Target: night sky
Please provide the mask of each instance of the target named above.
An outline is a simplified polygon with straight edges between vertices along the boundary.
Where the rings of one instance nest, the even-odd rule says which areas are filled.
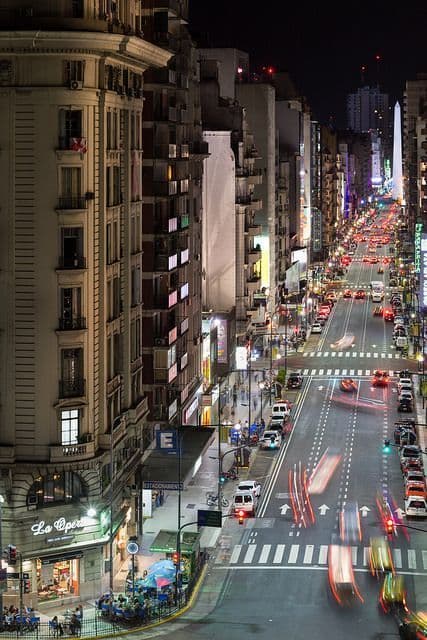
[[[251,72],[257,72],[264,66],[272,66],[276,69],[289,71],[301,94],[306,96],[314,117],[323,123],[332,122],[339,127],[345,126],[345,96],[361,86],[361,67],[366,67],[364,84],[379,84],[382,91],[391,95],[390,104],[401,101],[406,79],[415,79],[417,71],[427,73],[427,2],[420,0],[408,0],[400,5],[400,13],[393,9],[394,2],[342,2],[338,4],[327,2],[306,3],[301,0],[208,0],[189,0],[190,6],[189,26],[194,39],[199,46],[235,47],[250,54]]]

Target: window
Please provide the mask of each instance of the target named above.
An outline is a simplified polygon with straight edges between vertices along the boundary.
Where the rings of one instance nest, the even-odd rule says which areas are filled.
[[[107,119],[106,123],[107,127],[106,135],[107,139],[107,149],[112,150],[117,149],[118,131],[118,116],[117,112],[109,110],[111,111],[107,111]]]
[[[61,305],[60,315],[61,321],[61,329],[76,329],[83,328],[84,323],[82,318],[81,297],[82,292],[80,287],[69,287],[60,289]]]
[[[140,318],[137,318],[131,322],[131,361],[134,361],[140,357],[141,353],[141,322]]]
[[[68,84],[74,81],[83,82],[84,78],[85,62],[80,60],[65,61],[65,82]]]
[[[75,397],[84,395],[83,364],[83,348],[76,348],[74,349],[61,349],[61,397]]]
[[[61,167],[61,195],[64,197],[76,197],[81,196],[82,190],[82,172],[80,167]]]
[[[61,411],[61,445],[72,445],[78,443],[80,420],[80,409],[69,409]]]
[[[135,306],[141,303],[141,274],[139,265],[136,267],[132,268],[131,275],[131,306]]]
[[[84,18],[83,0],[71,0],[72,17],[75,18]]]
[[[83,253],[83,227],[61,227],[61,244],[62,266],[65,268],[77,268],[84,265],[81,264]]]
[[[107,206],[115,206],[121,204],[120,166],[111,166],[107,168]]]
[[[70,145],[70,139],[75,138],[80,139],[82,136],[82,111],[75,109],[60,109],[59,114],[60,143],[62,148],[67,149]]]
[[[33,484],[27,494],[27,505],[37,505],[38,507],[68,503],[78,503],[80,499],[88,496],[88,490],[86,485],[79,475],[71,471],[66,471],[61,473],[57,472],[50,474],[38,477]]]

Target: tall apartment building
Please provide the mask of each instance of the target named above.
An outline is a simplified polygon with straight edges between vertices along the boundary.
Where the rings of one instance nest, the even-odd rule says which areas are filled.
[[[0,493],[3,499],[2,544],[14,543],[22,554],[24,571],[29,574],[31,593],[24,597],[35,606],[60,596],[64,606],[74,598],[91,598],[111,583],[111,576],[125,558],[126,541],[141,516],[141,502],[132,493],[149,411],[143,384],[142,288],[143,259],[142,220],[143,107],[144,73],[148,67],[164,68],[172,54],[143,39],[141,4],[123,0],[65,0],[58,4],[46,0],[30,3],[19,0],[4,0],[0,12],[0,111],[4,125],[0,128],[2,212],[0,219],[0,399]],[[8,591],[3,600],[17,598]]]
[[[144,257],[142,268],[143,330],[143,385],[149,401],[151,427],[171,423],[196,425],[200,422],[201,368],[201,308],[201,205],[203,160],[208,154],[208,144],[202,140],[201,111],[196,66],[196,51],[187,29],[188,0],[151,0],[142,4],[144,37],[155,44],[169,49],[173,55],[166,69],[150,69],[145,76],[143,124],[144,137],[142,246]]]
[[[418,74],[415,80],[407,80],[404,94],[403,107],[403,155],[404,177],[404,194],[409,225],[409,229],[412,233],[416,221],[421,215],[423,205],[419,197],[419,189],[422,171],[420,164],[427,154],[425,140],[423,145],[422,121],[425,116],[425,111],[427,103],[427,74]]]
[[[381,134],[387,133],[389,128],[389,113],[388,94],[382,93],[378,87],[363,86],[357,89],[355,93],[348,94],[347,99],[347,126],[353,131],[359,133],[365,133],[369,131],[377,131]]]

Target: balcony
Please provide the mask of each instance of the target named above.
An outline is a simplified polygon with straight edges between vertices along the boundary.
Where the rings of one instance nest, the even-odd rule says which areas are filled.
[[[75,462],[92,458],[95,456],[95,442],[89,442],[84,444],[50,446],[50,463]]]
[[[161,272],[170,271],[178,267],[178,257],[177,253],[174,254],[169,256],[162,254],[156,254],[155,259],[154,270],[157,272]]]
[[[251,249],[248,253],[248,258],[249,264],[253,264],[260,260],[261,258],[261,249],[258,244],[257,247]]]
[[[190,155],[193,156],[209,156],[209,147],[208,142],[204,141],[193,141],[190,146]]]
[[[59,198],[57,208],[57,210],[83,210],[87,209],[87,200],[85,196],[64,196]]]
[[[80,317],[73,317],[71,318],[59,318],[59,331],[86,330],[86,318]]]
[[[188,331],[189,327],[189,321],[188,317],[187,317],[183,319],[180,326],[180,334],[181,336]]]
[[[151,419],[153,420],[170,421],[176,414],[178,410],[178,400],[176,399],[168,406],[165,404],[160,404],[152,406],[151,415]]]
[[[87,153],[87,142],[86,138],[79,136],[72,137],[68,136],[60,136],[58,142],[58,151],[68,151],[80,153]]]
[[[154,368],[154,383],[170,383],[177,377],[178,369],[176,361],[171,367],[167,368]]]
[[[75,378],[73,379],[59,380],[59,398],[70,398],[81,397],[85,395],[85,379],[81,378]]]
[[[182,265],[188,262],[189,260],[189,249],[184,249],[186,250],[181,251],[180,258],[180,264]]]
[[[258,185],[262,184],[262,175],[261,170],[254,170],[253,172],[249,173],[248,178],[248,183],[251,185]]]
[[[178,291],[175,289],[168,294],[162,295],[158,295],[154,297],[154,309],[170,309],[178,303]]]
[[[160,144],[155,146],[154,153],[154,157],[161,159],[172,159],[177,157],[177,144]]]
[[[170,181],[164,180],[162,181],[153,181],[153,192],[155,196],[167,196],[176,195],[178,191],[177,181]]]
[[[185,352],[180,359],[180,370],[182,371],[188,364],[188,354],[189,353]]]
[[[245,226],[245,234],[246,234],[250,237],[261,235],[262,231],[262,226],[260,225],[256,225],[253,223],[246,223]]]
[[[73,256],[60,256],[59,259],[58,269],[69,270],[79,270],[86,269],[86,258],[82,256],[75,255]]]
[[[180,217],[180,230],[185,230],[189,228],[189,214],[182,214]]]

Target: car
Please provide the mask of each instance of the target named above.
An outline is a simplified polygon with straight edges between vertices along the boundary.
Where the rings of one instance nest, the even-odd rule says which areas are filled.
[[[376,370],[373,375],[372,384],[374,387],[377,386],[387,386],[389,381],[389,377],[387,371],[381,370]]]
[[[331,312],[331,309],[329,305],[322,304],[319,309],[319,314],[324,314],[328,316]]]
[[[252,492],[254,496],[259,497],[261,492],[261,486],[259,482],[255,480],[253,480],[247,479],[249,480],[244,480],[240,481],[238,485],[236,490],[237,492],[244,491],[248,491]]]
[[[383,573],[389,572],[394,574],[394,566],[390,547],[386,539],[380,536],[371,538],[369,550],[369,564],[372,575],[378,576]]]
[[[411,495],[416,495],[427,499],[427,490],[426,483],[421,481],[409,481],[405,483],[405,497],[409,497]]]
[[[377,271],[378,274],[383,274],[384,272],[384,271],[383,267],[379,267]]]
[[[413,394],[411,390],[405,389],[400,390],[398,396],[398,401],[405,400],[413,401]]]
[[[377,264],[379,262],[379,258],[377,256],[374,256],[370,257],[370,261],[369,259],[370,264]]]
[[[420,496],[413,496],[411,495],[406,498],[404,502],[405,508],[405,513],[407,517],[420,517],[425,518],[427,515],[427,500]]]
[[[412,470],[414,469],[404,472],[404,482],[405,484],[411,482],[425,482],[425,478],[424,471],[420,470]],[[403,468],[406,469],[406,467]]]
[[[403,576],[389,572],[385,575],[379,597],[379,601],[384,613],[402,611],[409,612],[406,603],[406,593]]]
[[[365,255],[364,257],[363,255],[363,262],[368,263],[370,261],[370,257]]]
[[[392,322],[394,319],[394,313],[392,309],[386,308],[388,309],[384,309],[383,314],[383,319],[386,321]]]
[[[354,297],[356,299],[365,299],[366,295],[365,291],[360,289],[355,292]]]
[[[259,441],[259,445],[261,449],[279,449],[281,442],[281,438],[276,430],[265,430],[262,437]]]
[[[421,458],[422,454],[421,448],[416,445],[406,445],[400,448],[399,455],[401,464],[408,459]]]
[[[343,298],[352,298],[353,295],[351,289],[345,289],[343,293]]]
[[[297,373],[291,373],[288,378],[287,384],[287,388],[290,389],[299,389],[301,388],[303,383],[303,376]]]
[[[413,411],[413,406],[412,401],[411,401],[407,399],[403,399],[399,401],[397,409],[398,412],[403,412],[412,413]]]
[[[320,322],[314,322],[311,328],[311,333],[314,334],[318,334],[322,333],[323,329],[323,328]]]
[[[349,378],[342,378],[340,382],[340,389],[343,391],[348,392],[352,392],[357,390],[357,385],[355,381],[353,379]]]
[[[240,515],[239,512],[243,512],[251,516],[255,516],[258,500],[258,498],[250,491],[236,491],[236,492],[233,498],[233,508],[236,515]]]
[[[394,319],[394,323],[395,327],[396,325],[405,326],[405,324],[403,316],[397,315],[395,315]]]
[[[351,545],[360,543],[362,539],[362,536],[359,510],[357,502],[346,502],[342,508],[340,514],[340,535],[341,539],[345,544],[349,544]]]
[[[334,303],[338,302],[337,301],[337,296],[335,291],[329,291],[326,295],[325,297],[326,299],[331,301]]]
[[[399,393],[402,391],[408,391],[412,392],[413,390],[412,383],[411,381],[407,381],[404,379],[401,380],[403,381],[399,381],[397,387]]]
[[[315,322],[319,324],[323,327],[326,322],[327,318],[326,316],[322,315],[318,315],[315,320]]]
[[[375,306],[373,310],[373,316],[382,316],[383,314],[383,307],[381,306]]]

